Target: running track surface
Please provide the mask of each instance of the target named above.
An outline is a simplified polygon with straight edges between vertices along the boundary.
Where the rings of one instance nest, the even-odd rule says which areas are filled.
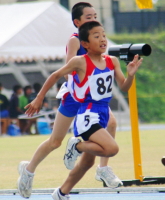
[[[165,200],[165,193],[117,193],[113,194],[101,193],[94,193],[92,194],[71,194],[70,196],[70,200]],[[52,198],[50,194],[32,194],[32,195],[29,200],[52,200]],[[23,198],[17,194],[18,195],[0,195],[0,200],[21,200],[25,199]]]

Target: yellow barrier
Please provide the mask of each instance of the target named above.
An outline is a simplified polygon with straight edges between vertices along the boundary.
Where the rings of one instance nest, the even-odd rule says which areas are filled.
[[[136,88],[136,84],[135,77],[132,84],[132,85],[128,92],[129,101],[130,113],[131,124],[132,134],[132,142],[133,148],[134,166],[135,178],[141,180],[139,181],[143,181],[142,168],[141,159],[140,142],[139,132],[138,121],[138,112],[137,105]]]

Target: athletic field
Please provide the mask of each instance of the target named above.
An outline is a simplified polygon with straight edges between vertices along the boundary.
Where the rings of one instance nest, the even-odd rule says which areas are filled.
[[[16,182],[18,177],[17,168],[18,163],[23,160],[30,160],[34,152],[39,144],[49,137],[48,135],[46,136],[37,135],[35,136],[7,137],[0,137],[0,150],[1,154],[0,171],[0,175],[1,179],[0,184],[0,189],[16,189]],[[141,140],[141,144],[142,166],[144,176],[165,176],[165,168],[160,161],[162,156],[165,155],[165,151],[164,140],[165,142],[164,130],[146,130],[144,131],[140,131]],[[65,167],[63,163],[63,157],[67,140],[73,135],[68,133],[65,138],[61,147],[50,154],[39,166],[36,171],[33,187],[34,189],[41,188],[55,188],[61,185],[66,178],[69,172]],[[116,135],[116,140],[119,145],[120,149],[119,153],[114,157],[109,159],[109,164],[113,169],[114,173],[122,180],[126,180],[135,179],[134,174],[131,131],[118,131]],[[95,174],[95,170],[99,162],[99,158],[97,158],[95,164],[87,173],[81,181],[77,184],[75,188],[102,188],[102,183],[95,180],[94,178]]]

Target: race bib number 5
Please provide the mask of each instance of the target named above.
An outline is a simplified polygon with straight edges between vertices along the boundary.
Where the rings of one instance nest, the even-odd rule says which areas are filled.
[[[90,111],[90,109],[87,109],[85,113],[79,114],[77,115],[76,120],[76,125],[78,133],[81,134],[85,132],[90,129],[90,128],[92,125],[93,124],[99,123],[99,115],[96,113]]]
[[[112,95],[112,88],[114,77],[114,71],[111,71],[103,73],[90,76],[88,78],[89,83],[90,91],[92,98],[92,99],[97,100],[103,99],[104,98],[111,97]]]

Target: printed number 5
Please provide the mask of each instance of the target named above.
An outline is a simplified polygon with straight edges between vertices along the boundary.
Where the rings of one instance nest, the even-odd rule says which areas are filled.
[[[88,126],[88,125],[90,121],[89,117],[91,117],[89,115],[85,115],[84,117],[84,121],[88,122],[84,125],[87,126]]]

